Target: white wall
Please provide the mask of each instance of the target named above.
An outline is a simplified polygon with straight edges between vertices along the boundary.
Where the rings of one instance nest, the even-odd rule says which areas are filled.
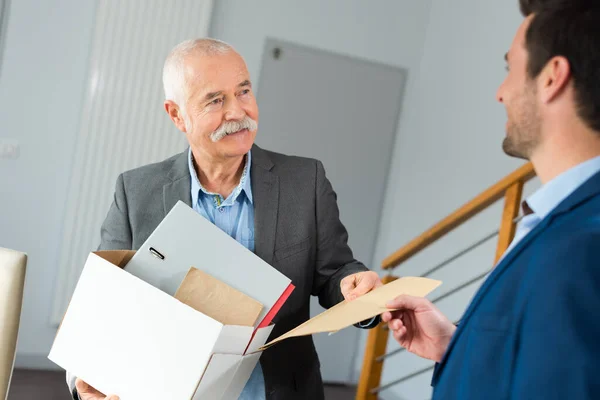
[[[13,0],[10,5],[0,72],[0,139],[16,139],[20,144],[20,157],[16,160],[0,160],[0,246],[28,252],[29,258],[18,348],[17,366],[52,366],[46,359],[56,330],[48,323],[56,274],[60,235],[70,169],[82,99],[96,0],[63,0],[59,1]]]
[[[252,78],[257,88],[265,39],[269,37],[290,41],[295,43],[410,69],[416,66],[421,54],[430,0],[375,0],[371,1],[355,0],[332,0],[328,1],[312,0],[260,0],[256,1],[236,0],[215,1],[211,32],[212,36],[229,42],[245,57]]]
[[[385,257],[493,183],[523,163],[505,156],[501,149],[506,119],[504,108],[495,101],[496,89],[505,77],[503,57],[521,20],[517,1],[433,0],[423,53],[409,86],[401,119],[390,175],[374,263],[378,265]],[[419,274],[498,227],[502,203],[494,207],[398,269],[396,273],[402,275]],[[492,241],[432,276],[443,280],[444,284],[432,298],[491,267],[496,243]],[[405,353],[389,359],[384,365],[383,381],[389,381],[429,365],[409,354]],[[427,373],[382,393],[383,397],[389,394],[408,399],[424,399],[430,397],[429,383],[432,373]],[[474,284],[456,295],[441,302],[439,307],[453,319],[458,319],[478,285]],[[528,194],[539,184],[535,183],[526,187]],[[399,347],[391,341],[389,348]]]

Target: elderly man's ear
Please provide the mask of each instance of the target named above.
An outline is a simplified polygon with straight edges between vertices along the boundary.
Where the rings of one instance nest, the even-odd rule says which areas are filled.
[[[166,100],[164,103],[165,110],[177,128],[182,132],[187,133],[187,129],[185,119],[179,107],[176,103],[171,100]]]

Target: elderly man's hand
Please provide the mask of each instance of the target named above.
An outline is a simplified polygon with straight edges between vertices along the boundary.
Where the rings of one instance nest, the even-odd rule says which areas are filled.
[[[369,292],[374,289],[383,285],[377,273],[370,271],[366,271],[353,274],[346,277],[341,281],[341,291],[345,299],[346,300],[350,301]]]
[[[81,400],[119,400],[119,397],[114,395],[110,396],[106,396],[91,386],[80,379],[77,379],[75,385],[79,396]]]

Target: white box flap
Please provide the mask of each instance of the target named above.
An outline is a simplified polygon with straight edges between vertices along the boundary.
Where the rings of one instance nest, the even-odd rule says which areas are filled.
[[[259,351],[260,347],[261,347],[265,344],[273,329],[275,325],[271,325],[264,328],[257,329],[256,333],[246,351],[246,354],[250,354]]]
[[[254,328],[252,327],[225,325],[222,330],[213,350],[215,353],[232,354],[237,354],[242,355],[251,339]]]
[[[222,398],[224,400],[237,400],[242,392],[259,360],[262,353],[256,353],[254,354],[244,356],[240,362],[235,374],[233,377]]]
[[[224,393],[234,376],[242,358],[242,355],[224,354],[214,354],[212,357],[192,400],[217,400],[221,399]]]

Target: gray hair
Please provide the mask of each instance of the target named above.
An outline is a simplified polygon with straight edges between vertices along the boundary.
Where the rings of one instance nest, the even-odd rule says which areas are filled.
[[[185,77],[185,60],[189,55],[209,56],[226,54],[235,50],[232,46],[222,41],[211,38],[198,38],[184,41],[174,47],[166,58],[164,65],[162,78],[165,95],[165,99],[173,101],[179,106],[184,118],[186,117],[185,107],[187,83]]]

